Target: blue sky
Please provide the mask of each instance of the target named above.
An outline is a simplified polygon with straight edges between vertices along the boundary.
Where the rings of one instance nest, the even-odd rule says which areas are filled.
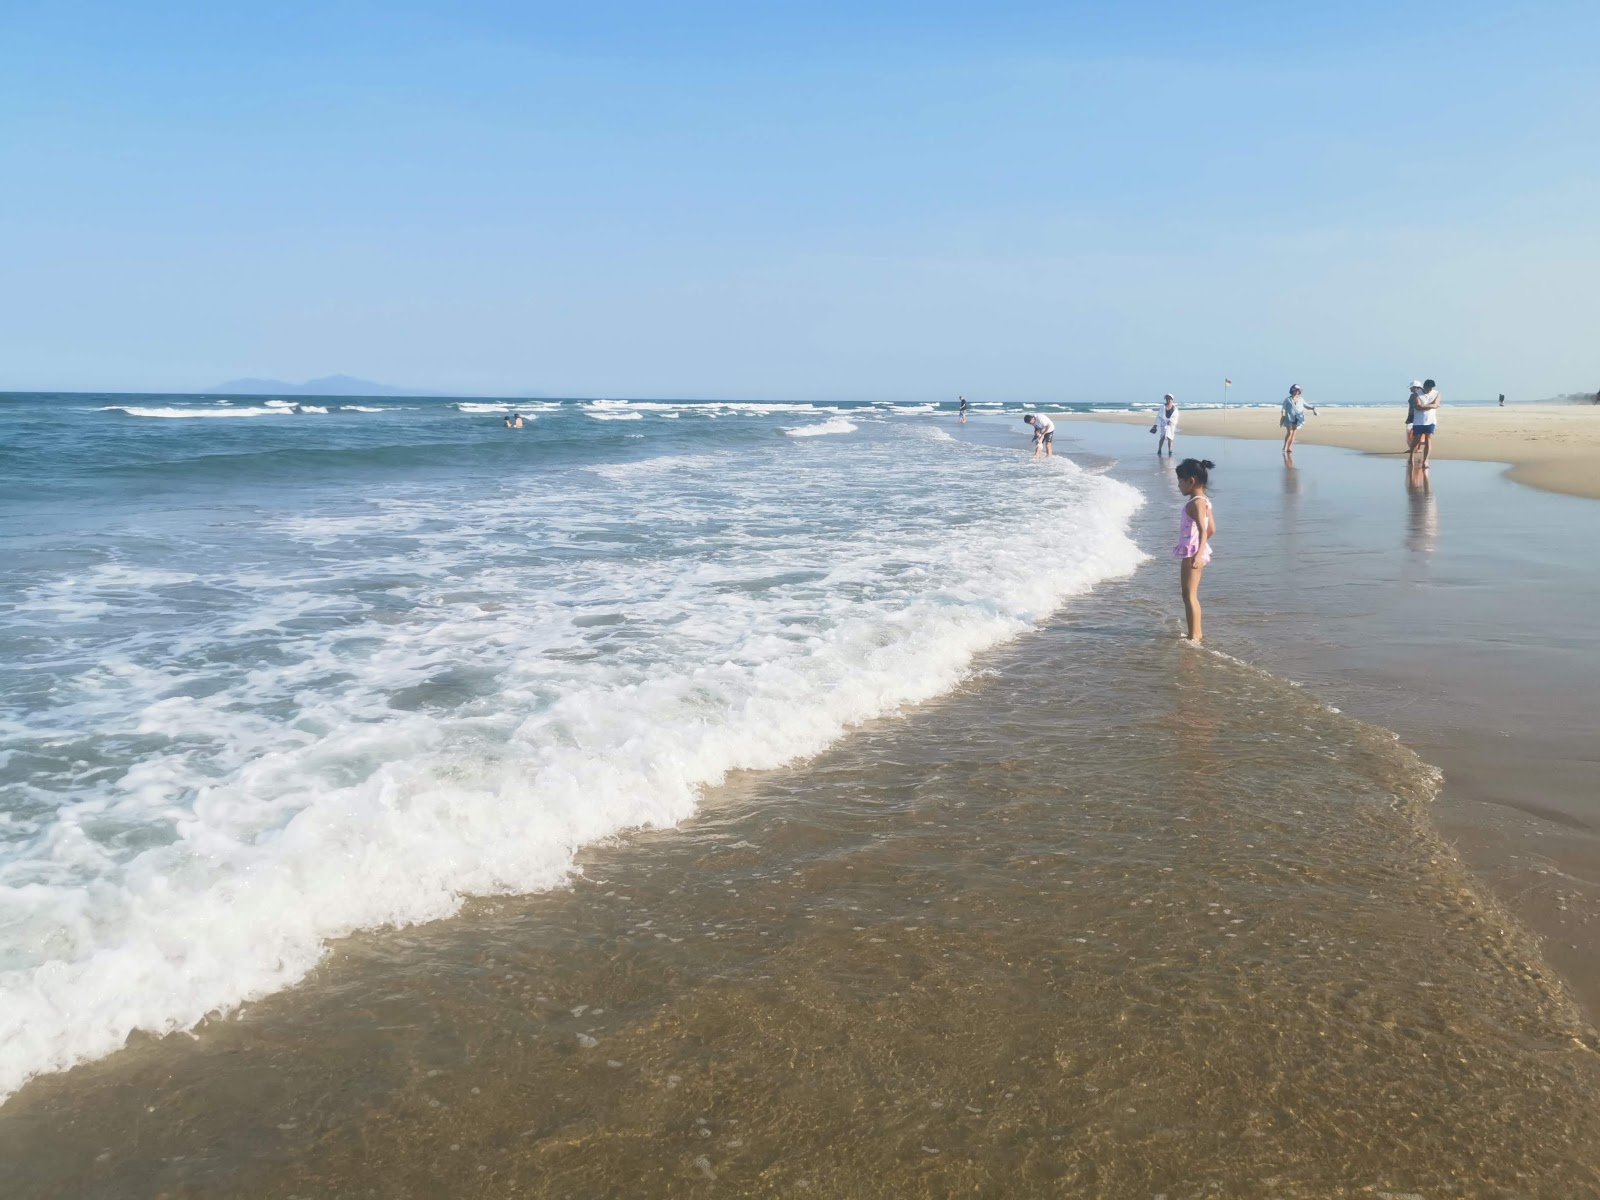
[[[452,392],[630,396],[1088,399],[1215,398],[1228,374],[1237,400],[1276,400],[1291,380],[1328,400],[1390,399],[1414,375],[1434,375],[1453,396],[1533,398],[1600,385],[1592,278],[1600,261],[1600,5],[1589,3],[852,4],[288,3],[276,6],[5,2],[0,9],[0,389],[186,390],[247,374],[299,379],[336,372]]]

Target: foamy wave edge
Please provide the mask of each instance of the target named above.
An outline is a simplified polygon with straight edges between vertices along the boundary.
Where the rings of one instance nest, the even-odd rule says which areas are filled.
[[[264,416],[295,415],[293,406],[225,408],[151,408],[132,406],[103,406],[97,411],[110,412],[121,412],[131,417],[171,419],[198,418],[248,418]]]
[[[856,432],[860,427],[842,417],[836,417],[818,424],[785,428],[784,432],[791,437],[807,437]]]
[[[521,724],[503,758],[418,757],[432,746],[448,750],[442,725],[418,713],[348,731],[370,751],[393,749],[384,766],[354,786],[324,792],[283,827],[245,843],[219,837],[201,822],[192,822],[182,843],[146,851],[126,875],[128,919],[118,945],[98,947],[85,957],[0,974],[0,1102],[32,1078],[114,1053],[136,1029],[159,1035],[176,1032],[297,983],[323,958],[330,941],[363,929],[410,924],[452,916],[467,896],[522,893],[560,886],[570,875],[578,849],[629,828],[672,826],[693,815],[701,791],[737,769],[769,769],[819,753],[853,727],[950,691],[966,676],[976,655],[1023,634],[1069,599],[1134,570],[1145,557],[1126,533],[1143,496],[1118,480],[1079,476],[1081,495],[1059,518],[1072,517],[1049,556],[1027,557],[1031,575],[992,572],[959,595],[944,591],[919,596],[889,618],[871,613],[840,622],[793,662],[684,664],[677,672],[622,690],[582,689]],[[307,754],[328,753],[320,741]]]

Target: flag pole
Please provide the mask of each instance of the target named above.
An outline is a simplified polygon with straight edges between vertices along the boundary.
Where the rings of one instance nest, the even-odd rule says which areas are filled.
[[[1224,446],[1226,450],[1226,415],[1228,404],[1228,397],[1231,386],[1231,378],[1225,377],[1223,382],[1222,405],[1222,415],[1221,422],[1223,430]]]

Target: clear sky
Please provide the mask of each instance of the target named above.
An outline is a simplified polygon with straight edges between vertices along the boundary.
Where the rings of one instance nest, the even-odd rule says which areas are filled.
[[[1085,399],[1216,398],[1228,374],[1237,400],[1275,400],[1295,380],[1316,400],[1392,399],[1413,376],[1434,375],[1449,396],[1532,398],[1600,386],[1600,61],[1600,2],[1360,1],[1333,3],[762,3],[518,3],[507,0],[181,4],[0,1],[0,389],[186,390],[249,374],[296,380],[337,372],[448,392],[629,396]]]

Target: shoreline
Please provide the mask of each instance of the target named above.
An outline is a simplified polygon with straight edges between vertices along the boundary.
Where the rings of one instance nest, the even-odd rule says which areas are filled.
[[[1475,880],[1532,933],[1590,1021],[1600,1025],[1600,810],[1590,782],[1597,763],[1583,715],[1600,662],[1600,635],[1588,633],[1587,599],[1598,582],[1595,569],[1565,547],[1558,531],[1583,524],[1590,498],[1522,484],[1514,471],[1490,473],[1502,455],[1415,477],[1360,447],[1309,446],[1287,463],[1261,433],[1240,432],[1194,451],[1219,460],[1228,524],[1219,545],[1238,559],[1232,571],[1207,579],[1208,645],[1219,644],[1277,676],[1305,684],[1340,710],[1389,730],[1445,777],[1428,822],[1465,862]],[[1098,431],[1081,430],[1082,449],[1119,460],[1119,476],[1158,496],[1172,460],[1156,460],[1137,415],[1100,414]],[[1412,619],[1420,602],[1429,616],[1420,635]]]
[[[133,1178],[149,1191],[199,1196],[392,1194],[700,1196],[712,1182],[731,1194],[920,1196],[933,1192],[1147,1196],[1199,1186],[1242,1195],[1269,1174],[1284,1197],[1477,1186],[1473,1193],[1579,1194],[1591,1178],[1600,1078],[1587,1031],[1522,933],[1478,901],[1456,857],[1406,811],[1432,791],[1416,757],[1367,721],[1342,717],[1272,674],[1144,632],[1155,576],[1149,569],[1074,603],[989,659],[970,681],[903,717],[869,722],[810,760],[734,775],[709,792],[692,820],[589,848],[567,889],[478,900],[444,921],[347,938],[307,980],[238,1014],[30,1084],[0,1115],[0,1152],[34,1200],[113,1196]],[[1244,780],[1223,764],[1244,743],[1251,746]],[[1310,749],[1331,774],[1305,775]],[[1070,772],[1050,756],[1070,744]],[[1263,705],[1280,720],[1262,737]]]
[[[1592,467],[1600,449],[1600,406],[1576,404],[1533,404],[1498,407],[1453,407],[1443,405],[1432,458],[1503,463],[1508,477],[1521,484],[1559,494],[1600,499],[1600,476]],[[1379,456],[1401,457],[1405,452],[1400,403],[1390,408],[1324,407],[1301,428],[1296,446],[1334,446]],[[1186,410],[1180,405],[1179,434],[1255,440],[1280,440],[1283,436],[1277,408],[1202,409]],[[1146,412],[1081,414],[1065,413],[1054,418],[1062,422],[1144,425],[1153,419],[1153,410]]]
[[[1537,555],[1580,501],[1513,488],[1479,463],[1440,472],[1435,496],[1404,494],[1392,463],[1320,448],[1285,466],[1273,446],[1213,443],[1225,537],[1206,596],[1217,655],[1181,643],[1169,541],[1179,495],[1139,429],[1097,428],[1089,468],[1138,487],[1148,500],[1128,521],[1146,563],[987,653],[950,692],[859,726],[811,758],[733,774],[704,792],[692,819],[589,846],[564,889],[474,899],[452,918],[343,938],[307,979],[185,1035],[138,1039],[115,1055],[28,1083],[0,1112],[0,1186],[39,1200],[121,1195],[130,1183],[192,1196],[439,1192],[467,1196],[607,1194],[642,1181],[652,1195],[698,1195],[710,1182],[737,1193],[925,1195],[929,1190],[1149,1195],[1205,1185],[1245,1194],[1267,1176],[1286,1197],[1365,1191],[1582,1194],[1594,1176],[1600,1069],[1592,1025],[1506,895],[1438,834],[1434,694],[1458,708],[1447,743],[1485,721],[1481,659],[1472,658],[1484,599],[1503,606],[1507,588],[1466,588],[1427,630],[1450,653],[1417,659],[1415,630],[1392,602],[1459,583],[1477,550]],[[1527,707],[1508,708],[1509,749],[1483,746],[1498,767],[1530,779],[1527,732],[1590,676],[1543,676]],[[1582,635],[1558,603],[1581,564],[1512,574],[1545,603],[1528,637]],[[1564,669],[1588,672],[1599,638]],[[995,422],[992,445],[1018,439]],[[1070,466],[1034,464],[1043,479]]]

